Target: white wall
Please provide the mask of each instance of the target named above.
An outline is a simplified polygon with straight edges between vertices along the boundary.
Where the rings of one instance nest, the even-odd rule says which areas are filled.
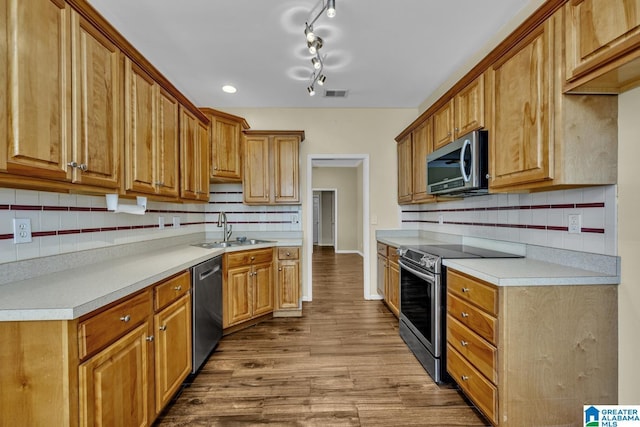
[[[619,332],[619,404],[640,404],[640,370],[637,363],[640,352],[640,341],[638,337],[640,325],[640,227],[637,222],[640,211],[640,198],[638,194],[640,185],[638,162],[640,154],[640,87],[619,96],[619,143],[618,214],[618,250],[622,260],[622,282],[619,288],[618,322]]]

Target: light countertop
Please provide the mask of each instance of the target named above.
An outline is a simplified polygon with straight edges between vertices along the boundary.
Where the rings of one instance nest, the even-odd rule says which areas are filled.
[[[153,250],[136,255],[111,259],[80,267],[6,284],[0,287],[0,321],[57,320],[72,320],[145,288],[175,274],[223,253],[277,246],[302,246],[302,239],[284,239],[268,243],[232,247],[225,249],[205,249],[184,244]]]

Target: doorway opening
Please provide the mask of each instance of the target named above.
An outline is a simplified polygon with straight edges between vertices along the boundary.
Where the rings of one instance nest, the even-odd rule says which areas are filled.
[[[337,189],[313,188],[313,242],[314,246],[328,246],[333,247],[334,251],[338,252],[336,241],[337,232],[338,204]]]
[[[305,198],[308,208],[304,210],[304,228],[309,238],[305,239],[304,257],[303,268],[305,272],[303,279],[303,301],[311,301],[313,297],[313,272],[312,259],[315,237],[314,210],[314,191],[331,191],[334,195],[333,213],[334,219],[333,228],[333,244],[336,252],[357,253],[362,256],[363,276],[363,299],[379,299],[376,291],[371,289],[370,256],[369,208],[369,154],[310,154],[307,158],[307,170],[306,177]],[[324,168],[349,168],[352,172],[351,180],[355,180],[356,192],[348,197],[338,186],[332,185],[314,185],[314,169],[319,175]],[[340,219],[345,211],[349,213],[356,219],[353,224],[348,223],[352,218],[345,220]],[[318,210],[322,203],[318,193]],[[347,236],[352,232],[355,236]],[[317,242],[321,241],[319,234]]]

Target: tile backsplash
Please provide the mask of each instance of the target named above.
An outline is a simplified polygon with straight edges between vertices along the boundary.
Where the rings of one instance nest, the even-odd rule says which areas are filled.
[[[496,194],[472,197],[443,203],[402,206],[401,219],[403,229],[415,229],[508,241],[608,255],[617,255],[617,185],[524,194]],[[568,233],[568,216],[578,213],[581,217],[581,234]]]
[[[227,213],[228,223],[233,225],[234,237],[245,231],[302,231],[300,206],[250,206],[242,204],[242,184],[212,184],[210,188],[210,202],[206,204],[187,204],[149,201],[144,215],[107,212],[105,197],[0,188],[0,264],[5,263],[130,243],[140,242],[201,232],[220,233],[217,223],[219,211]],[[27,218],[31,220],[33,238],[31,243],[13,244],[13,218]],[[120,204],[135,204],[135,199],[121,199]],[[173,228],[173,217],[180,218],[180,227]],[[159,219],[164,218],[164,228],[160,228]]]

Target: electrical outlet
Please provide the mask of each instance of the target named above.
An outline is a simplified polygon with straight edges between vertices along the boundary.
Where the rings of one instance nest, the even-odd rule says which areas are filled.
[[[28,243],[32,242],[32,237],[31,220],[28,218],[13,218],[13,226],[14,244],[24,243]]]
[[[163,217],[159,217],[158,220],[158,228],[160,229],[164,229],[165,227],[165,218]]]
[[[173,228],[179,228],[181,224],[180,217],[174,217],[172,218]]]
[[[296,224],[300,221],[299,220],[298,214],[292,214],[291,217],[291,222],[292,224]]]
[[[441,214],[439,215],[438,216],[438,223],[441,225],[443,225],[444,221],[443,215]]]
[[[572,234],[577,234],[581,233],[581,214],[569,214],[568,217],[568,232]]]

